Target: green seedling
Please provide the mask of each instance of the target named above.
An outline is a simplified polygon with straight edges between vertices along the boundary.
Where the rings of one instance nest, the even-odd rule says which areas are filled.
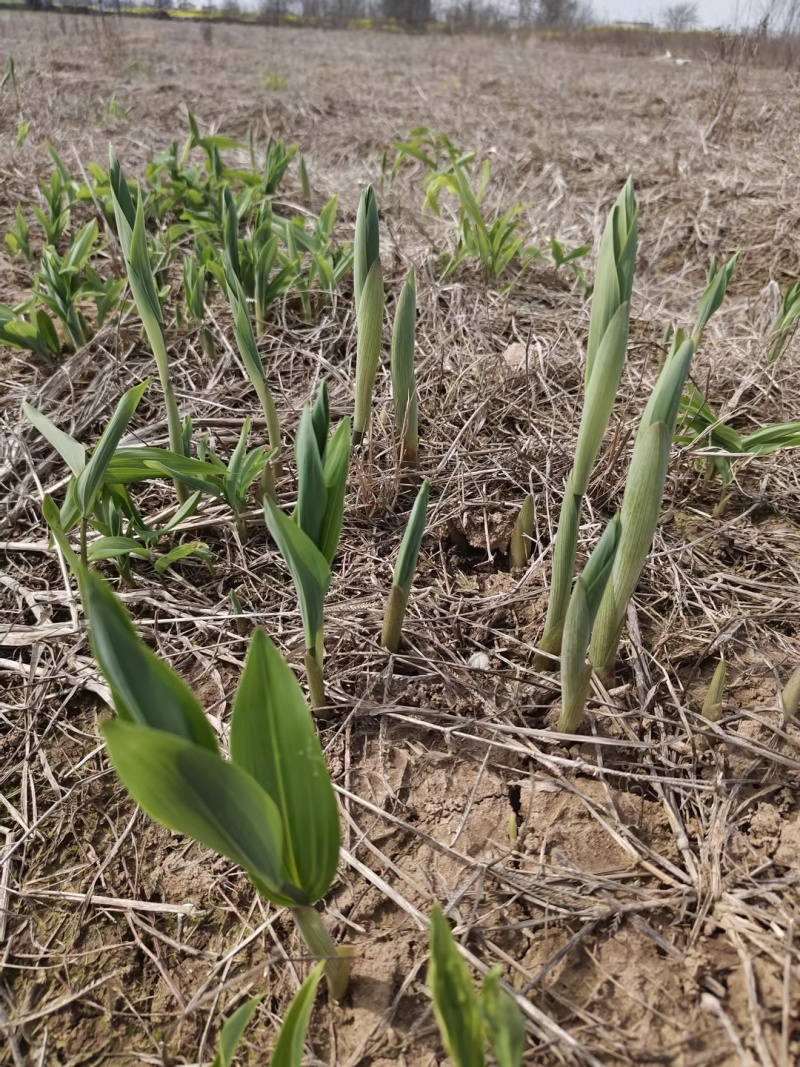
[[[521,570],[527,565],[532,549],[532,540],[534,529],[534,505],[533,498],[529,493],[524,500],[513,529],[509,545],[509,563],[512,570]]]
[[[726,487],[733,479],[733,463],[738,459],[765,456],[777,451],[800,447],[800,421],[777,424],[769,424],[743,436],[713,412],[700,390],[691,384],[681,399],[680,411],[681,415],[675,436],[675,444],[697,448],[705,443],[714,450],[713,454],[703,453],[695,462],[699,469],[705,468],[708,481],[718,475]]]
[[[228,296],[234,318],[234,332],[238,349],[242,362],[259,399],[266,422],[270,449],[276,458],[272,465],[264,465],[262,477],[262,495],[275,497],[274,478],[280,475],[280,463],[281,433],[277,409],[263,367],[246,302],[246,298],[232,265],[228,260],[225,274]]]
[[[490,1048],[498,1067],[522,1067],[526,1044],[524,1020],[516,1002],[502,986],[499,967],[493,968],[485,978],[480,994],[476,989],[466,962],[460,954],[452,930],[439,906],[432,911],[430,930],[430,958],[428,979],[435,1015],[446,1051],[457,1067],[484,1067],[486,1060],[486,1045]]]
[[[247,452],[247,442],[252,424],[248,417],[243,424],[239,440],[227,465],[209,449],[203,448],[201,457],[218,466],[222,477],[221,481],[223,493],[233,512],[237,530],[242,541],[247,541],[248,531],[245,515],[249,490],[253,483],[262,476],[264,468],[269,460],[268,450],[261,445]]]
[[[415,272],[412,267],[400,296],[395,316],[392,339],[391,362],[392,389],[395,413],[395,427],[399,441],[399,463],[413,469],[418,467],[419,437],[419,426],[418,395],[415,376],[416,293]]]
[[[724,660],[720,660],[716,668],[702,705],[702,715],[711,722],[717,722],[722,714],[724,691],[727,668]]]
[[[370,423],[373,394],[380,356],[385,298],[381,265],[378,213],[374,190],[369,185],[362,194],[357,215],[354,251],[354,283],[358,339],[357,344],[355,395],[355,410],[353,422],[353,447],[361,445]]]
[[[303,621],[305,640],[305,662],[312,708],[319,716],[326,706],[323,670],[324,648],[324,602],[331,580],[331,566],[339,544],[344,514],[344,499],[351,452],[349,419],[344,420],[329,439],[330,419],[327,388],[324,382],[313,409],[306,405],[296,437],[295,449],[298,477],[298,502],[293,517],[289,517],[268,497],[264,503],[266,524],[292,575]]]
[[[796,329],[798,318],[800,318],[800,280],[788,289],[784,296],[782,306],[771,327],[769,336],[770,346],[769,358],[774,361],[781,353]]]
[[[638,237],[638,211],[632,182],[628,179],[608,218],[600,247],[592,302],[584,385],[584,406],[577,440],[574,465],[567,480],[555,541],[550,595],[545,626],[534,667],[539,670],[551,669],[561,650],[564,623],[572,587],[583,498],[587,491],[591,472],[610,419],[626,355],[631,297]]]
[[[132,295],[155,359],[165,403],[170,450],[179,455],[184,453],[182,426],[171,379],[162,312],[148,250],[142,201],[139,195],[135,208],[114,149],[109,147],[109,172],[118,237],[121,245]],[[175,480],[175,488],[179,503],[185,502],[187,495],[184,485]]]
[[[86,345],[93,335],[93,331],[78,303],[89,295],[84,279],[85,270],[89,259],[94,252],[98,234],[97,221],[92,221],[82,228],[73,240],[67,255],[61,257],[54,247],[48,247],[43,251],[40,270],[36,278],[35,295],[62,324],[65,342],[68,348],[74,351]]]
[[[423,482],[413,506],[400,548],[393,576],[392,584],[385,611],[381,643],[392,653],[396,653],[399,647],[403,623],[425,529],[430,487],[430,481],[426,478]]]
[[[326,761],[295,675],[263,631],[254,634],[234,701],[230,732],[230,761],[223,758],[215,732],[198,700],[180,677],[139,639],[126,609],[97,574],[80,568],[80,587],[95,659],[111,690],[116,716],[101,726],[112,766],[131,796],[151,818],[177,833],[184,834],[241,867],[260,894],[278,908],[288,908],[312,954],[324,959],[330,994],[340,1000],[348,984],[349,960],[338,951],[315,905],[329,892],[340,856],[338,807]]]
[[[61,353],[61,343],[52,321],[44,310],[31,310],[28,319],[18,310],[0,304],[0,343],[15,349],[29,351],[47,362],[51,362]]]
[[[23,255],[30,262],[33,258],[30,242],[30,233],[27,221],[21,208],[18,204],[15,209],[15,223],[5,236],[5,243],[13,257]]]

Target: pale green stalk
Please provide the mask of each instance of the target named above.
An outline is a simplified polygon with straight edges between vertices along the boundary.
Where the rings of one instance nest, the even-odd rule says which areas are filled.
[[[702,715],[711,722],[717,722],[722,713],[724,689],[726,678],[726,663],[721,659],[716,668],[704,700],[702,708]]]
[[[539,670],[550,669],[561,650],[563,627],[572,587],[583,498],[588,488],[590,474],[609,422],[626,355],[631,295],[638,238],[638,211],[631,179],[628,179],[608,218],[599,252],[587,347],[584,406],[578,434],[574,465],[567,481],[555,541],[550,598],[545,626],[534,665]]]
[[[400,463],[412,468],[418,467],[419,432],[418,427],[418,396],[414,369],[416,314],[415,272],[412,267],[399,298],[395,316],[392,339],[391,364],[392,388],[395,410],[395,427],[400,439]]]
[[[787,725],[794,720],[800,707],[800,666],[798,666],[788,680],[782,691],[781,698],[783,710],[783,717],[784,725]]]
[[[590,656],[592,665],[606,683],[612,679],[618,646],[629,601],[637,585],[652,544],[658,521],[681,394],[695,351],[694,342],[689,338],[667,359],[643,415],[636,438],[621,509],[622,531],[611,575],[608,582],[591,639]]]
[[[565,619],[561,660],[562,710],[556,727],[559,732],[574,733],[580,724],[591,681],[591,666],[585,661],[591,632],[615,558],[620,540],[621,526],[620,514],[616,514],[609,524],[588,560],[583,572],[576,581],[570,600]]]
[[[513,529],[509,547],[509,562],[512,570],[517,570],[525,567],[530,557],[534,524],[534,509],[533,498],[529,493],[524,500]]]
[[[357,325],[357,346],[355,400],[352,440],[354,447],[362,443],[370,422],[373,392],[379,363],[385,298],[380,258],[378,214],[373,188],[369,185],[362,195],[358,210],[354,248],[354,279]]]
[[[411,513],[400,549],[393,577],[393,581],[386,607],[381,644],[392,652],[397,652],[399,645],[403,622],[425,527],[430,485],[429,479],[424,479]]]

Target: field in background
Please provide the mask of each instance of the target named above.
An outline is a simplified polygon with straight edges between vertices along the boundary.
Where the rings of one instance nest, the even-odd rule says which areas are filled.
[[[537,1064],[791,1065],[800,1059],[800,757],[797,726],[780,731],[776,683],[800,662],[800,472],[792,453],[738,467],[726,509],[686,453],[673,458],[662,526],[636,599],[620,682],[583,743],[565,749],[549,734],[557,686],[531,668],[546,606],[550,543],[575,437],[588,310],[571,279],[537,263],[508,294],[486,286],[476,271],[438,281],[436,252],[447,245],[450,224],[423,216],[420,175],[403,170],[395,186],[381,185],[381,156],[422,123],[492,160],[495,207],[521,202],[529,241],[596,245],[608,209],[629,172],[636,178],[642,234],[623,402],[588,497],[586,540],[619,502],[622,486],[612,463],[652,382],[665,323],[691,324],[710,256],[745,250],[724,308],[709,326],[693,374],[711,403],[742,427],[800,418],[799,345],[769,364],[767,338],[780,291],[800,276],[797,188],[800,106],[791,75],[737,58],[693,56],[687,65],[532,38],[407,36],[0,13],[0,73],[13,53],[20,96],[0,96],[0,235],[52,169],[48,139],[73,173],[105,158],[111,140],[131,177],[186,130],[185,105],[205,130],[301,143],[317,208],[340,192],[340,234],[351,238],[360,188],[373,181],[382,213],[385,276],[394,294],[411,264],[418,276],[422,467],[433,479],[434,499],[407,626],[409,653],[390,670],[376,637],[401,524],[384,420],[354,482],[327,623],[329,687],[341,708],[322,735],[343,800],[344,858],[326,915],[355,953],[353,991],[341,1007],[318,1001],[310,1035],[317,1062],[354,1067],[443,1062],[424,984],[428,937],[416,918],[436,901],[451,904],[459,933],[486,964],[497,963],[539,1010]],[[22,354],[0,349],[0,538],[2,542],[0,661],[0,847],[24,837],[0,880],[0,1063],[209,1063],[221,1021],[247,994],[267,993],[246,1037],[241,1063],[264,1063],[287,1003],[308,966],[287,922],[226,866],[137,815],[98,748],[97,721],[107,714],[40,516],[41,488],[59,493],[65,471],[19,415],[26,398],[84,441],[94,441],[123,389],[152,370],[147,350],[111,328],[51,373]],[[228,612],[226,577],[233,572],[245,603],[296,665],[300,620],[274,551],[258,529],[244,548],[217,522],[215,580],[191,565],[161,580],[145,570],[126,601],[142,627],[220,717],[226,710],[246,646]],[[263,349],[284,421],[292,427],[315,381],[327,374],[336,417],[350,412],[354,342],[353,303],[348,291],[310,325],[289,305],[276,312]],[[257,403],[226,345],[212,369],[191,334],[171,329],[180,405],[224,437]],[[703,749],[694,734],[703,693],[721,650],[730,662],[722,744]],[[523,576],[509,574],[502,558],[511,523],[529,488],[536,502],[533,561]],[[0,303],[12,304],[30,289],[30,268],[0,248]],[[25,144],[17,146],[19,120],[31,121]],[[285,200],[301,202],[293,172]]]

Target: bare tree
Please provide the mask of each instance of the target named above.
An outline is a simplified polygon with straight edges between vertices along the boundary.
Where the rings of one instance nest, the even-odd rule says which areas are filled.
[[[663,9],[662,18],[665,28],[670,31],[679,32],[687,31],[696,27],[700,21],[697,2],[682,2],[669,5]]]

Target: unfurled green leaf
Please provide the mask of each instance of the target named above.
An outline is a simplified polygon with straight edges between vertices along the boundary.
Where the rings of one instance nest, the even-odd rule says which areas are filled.
[[[351,455],[351,427],[350,420],[345,418],[328,442],[325,452],[324,469],[324,477],[326,492],[326,511],[318,542],[320,550],[330,566],[337,552],[343,523],[344,509],[344,501]]]
[[[212,557],[207,544],[200,541],[193,541],[177,545],[156,560],[154,564],[156,571],[160,574],[165,573],[167,569],[175,563],[183,559],[195,556],[206,561],[210,561]]]
[[[263,895],[282,906],[303,903],[302,894],[284,881],[281,869],[282,827],[279,814],[273,801],[250,775],[240,768],[197,744],[178,736],[117,719],[103,723],[102,730],[112,764],[131,796],[150,817],[173,831],[185,835],[233,861],[246,871]]]
[[[323,628],[323,603],[330,583],[331,575],[327,560],[306,534],[269,498],[264,503],[265,522],[291,572],[298,596],[304,627],[307,649],[313,649]]]
[[[243,1003],[224,1023],[220,1036],[218,1053],[213,1062],[212,1067],[232,1067],[236,1051],[253,1014],[265,995],[261,994]]]
[[[53,424],[51,420],[27,403],[23,401],[23,411],[27,419],[58,452],[76,477],[82,473],[86,464],[86,451],[83,445]]]
[[[494,967],[484,979],[481,995],[481,1004],[489,1043],[498,1067],[522,1067],[525,1050],[525,1023],[521,1012],[515,1001],[501,986],[501,967]]]
[[[393,578],[393,584],[399,586],[408,594],[416,567],[425,527],[430,487],[430,481],[426,478],[423,482],[414,504],[399,551]]]
[[[740,254],[738,252],[724,265],[717,270],[715,256],[712,260],[707,287],[698,306],[697,320],[692,337],[697,347],[701,339],[703,331],[709,320],[721,305],[728,288]]]
[[[103,580],[94,572],[83,570],[80,581],[84,607],[90,626],[90,637],[95,658],[111,689],[116,711],[121,718],[190,741],[216,755],[218,751],[217,739],[203,709],[194,694],[167,664],[147,648],[137,635],[127,611]]]
[[[150,382],[149,377],[145,382],[128,390],[119,401],[116,409],[83,471],[78,475],[75,490],[75,499],[83,517],[87,518],[92,514],[97,496],[102,486],[108,467],[122,437],[140,401]]]
[[[325,971],[325,961],[321,961],[311,972],[294,997],[285,1016],[274,1052],[270,1060],[270,1067],[301,1067],[304,1056],[304,1049],[308,1027],[318,985]]]
[[[258,629],[254,634],[234,703],[230,740],[232,760],[251,774],[274,800],[282,819],[284,873],[287,880],[300,887],[312,905],[330,889],[337,866],[339,851],[339,827],[338,808],[327,765],[312,719],[296,677],[265,633]]]
[[[105,536],[97,539],[89,545],[87,554],[90,561],[96,561],[115,558],[125,555],[132,554],[145,558],[149,558],[150,553],[147,547],[132,538],[123,536]]]
[[[484,1067],[485,1028],[479,1001],[468,966],[459,953],[452,930],[439,906],[433,909],[431,917],[430,940],[431,955],[428,972],[428,985],[432,995],[434,1010],[445,1048],[457,1067]]]

